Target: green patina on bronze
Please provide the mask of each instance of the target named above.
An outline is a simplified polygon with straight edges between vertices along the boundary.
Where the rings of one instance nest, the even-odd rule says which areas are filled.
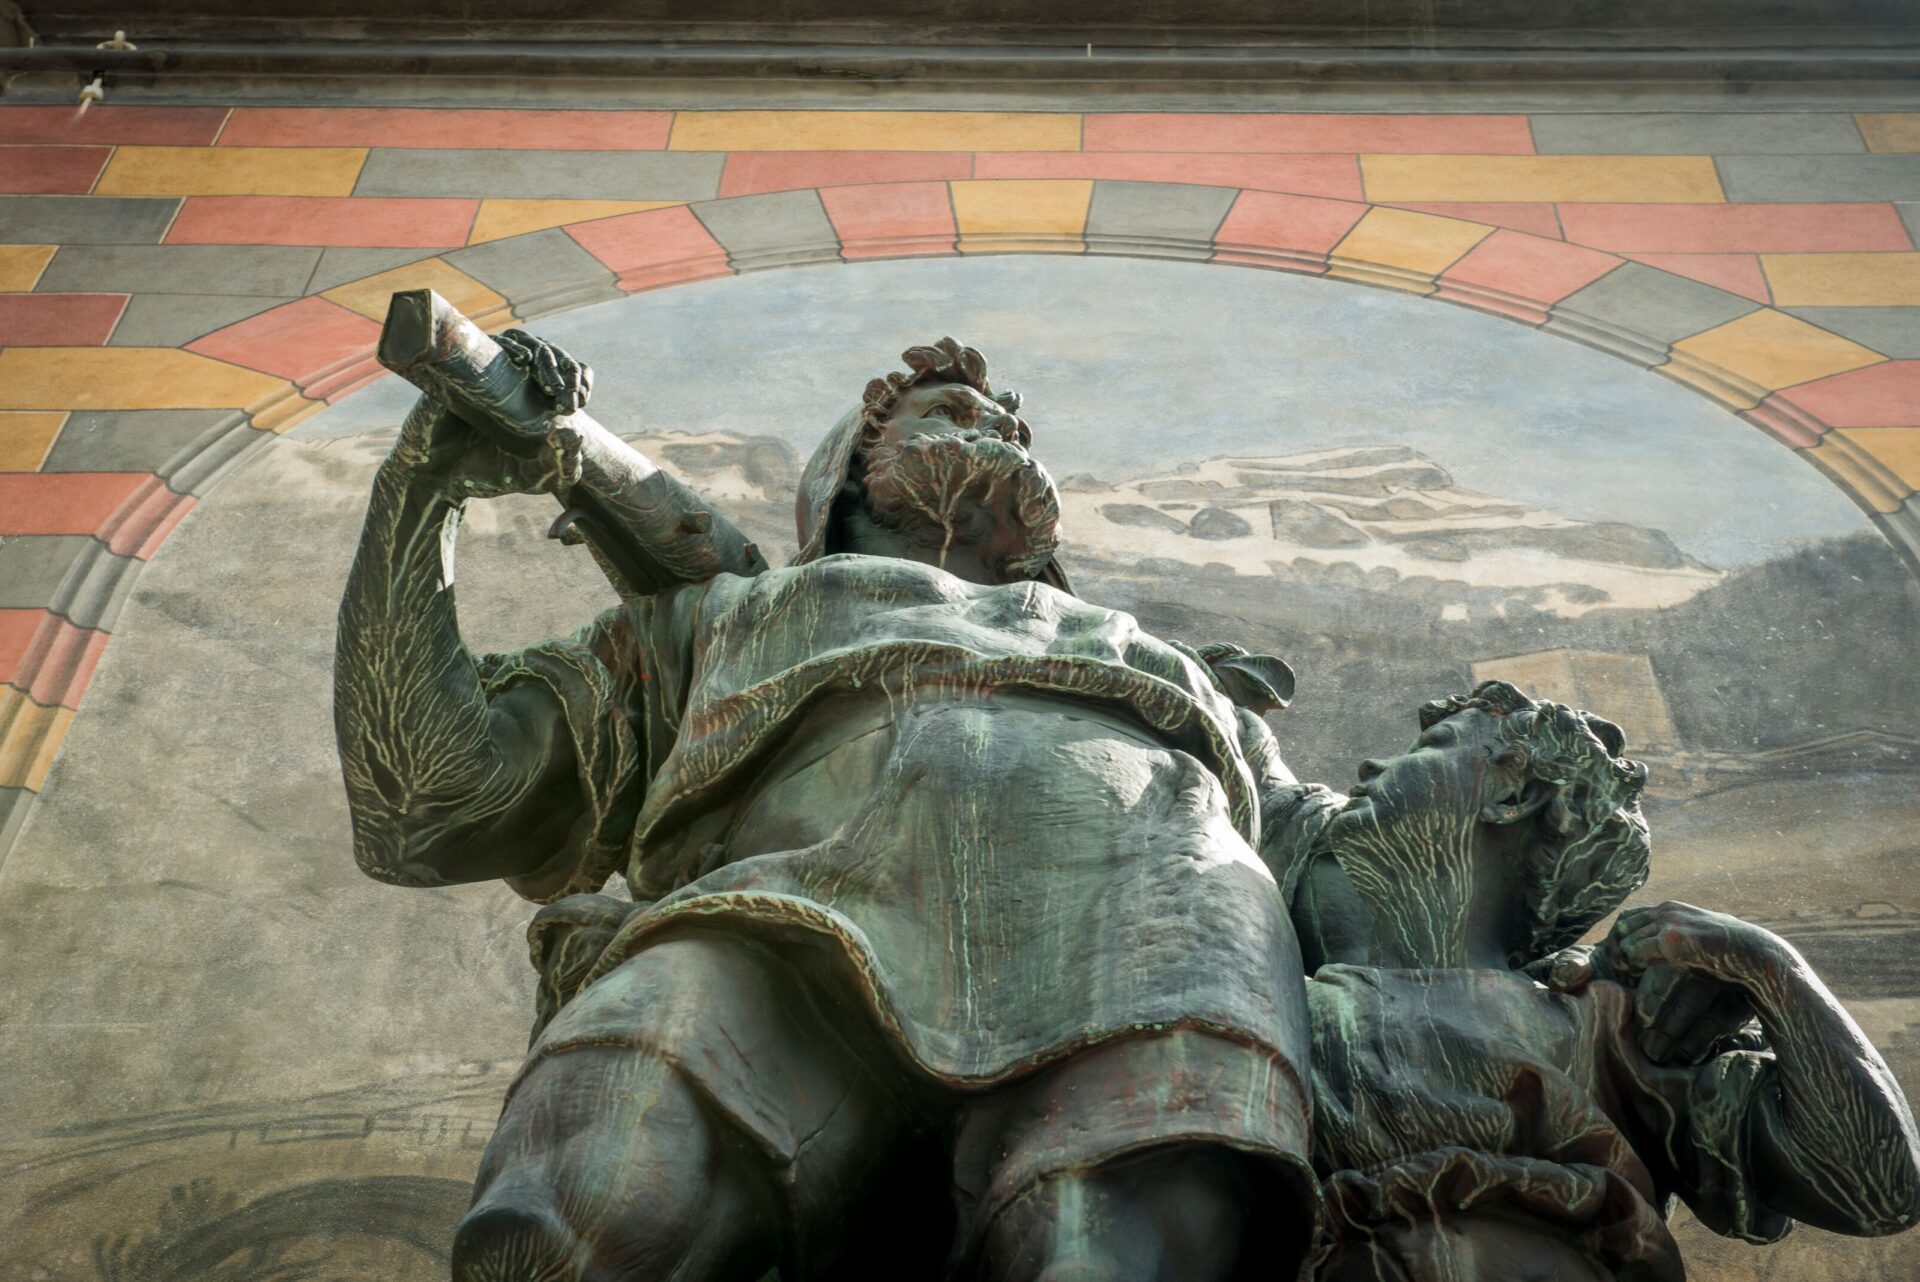
[[[541,980],[533,1046],[488,1152],[454,1254],[461,1280],[965,1276],[980,1279],[1503,1278],[1550,1258],[1570,1277],[1679,1277],[1663,1211],[1676,1194],[1720,1231],[1765,1241],[1796,1217],[1855,1233],[1903,1228],[1920,1194],[1912,1119],[1879,1058],[1785,944],[1755,928],[1674,905],[1629,916],[1599,954],[1559,953],[1645,879],[1639,770],[1609,723],[1496,686],[1427,708],[1412,751],[1365,767],[1351,796],[1295,782],[1261,716],[1293,695],[1287,665],[1227,644],[1188,647],[1074,596],[1055,556],[1059,503],[1013,395],[993,390],[980,354],[949,339],[912,350],[833,427],[803,475],[795,562],[774,571],[721,515],[583,414],[590,373],[530,335],[489,341],[431,295],[398,297],[381,356],[427,390],[378,479],[341,614],[336,677],[338,732],[360,866],[380,880],[424,887],[499,877],[542,902],[529,935]],[[544,489],[566,506],[556,531],[591,548],[624,600],[574,636],[509,655],[470,655],[453,610],[453,539],[465,501]],[[634,902],[594,893],[619,874]]]

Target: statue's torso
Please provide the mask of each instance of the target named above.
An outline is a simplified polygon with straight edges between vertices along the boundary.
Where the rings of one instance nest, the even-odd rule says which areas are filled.
[[[1745,1165],[1743,1098],[1755,1088],[1763,1058],[1735,1051],[1699,1066],[1653,1064],[1639,1051],[1631,994],[1611,982],[1594,982],[1575,994],[1551,991],[1515,971],[1389,969],[1336,964],[1321,967],[1307,984],[1312,1033],[1314,1164],[1327,1178],[1331,1230],[1352,1245],[1389,1241],[1410,1278],[1453,1276],[1435,1268],[1480,1230],[1474,1220],[1488,1213],[1520,1224],[1582,1254],[1604,1277],[1631,1266],[1653,1280],[1681,1278],[1678,1252],[1664,1224],[1666,1198],[1677,1193],[1717,1220],[1752,1204],[1752,1175]],[[1460,1275],[1474,1280],[1512,1277],[1496,1268]]]
[[[1193,659],[1141,631],[1132,619],[1036,584],[981,588],[917,563],[841,555],[751,580],[716,580],[691,620],[691,658],[676,744],[652,782],[633,850],[637,889],[662,896],[648,920],[729,917],[743,930],[831,937],[853,961],[868,1001],[914,1060],[948,1079],[983,1080],[1123,1031],[1178,1023],[1222,1029],[1304,1060],[1304,1018],[1292,928],[1272,877],[1251,847],[1259,822],[1232,708]]]

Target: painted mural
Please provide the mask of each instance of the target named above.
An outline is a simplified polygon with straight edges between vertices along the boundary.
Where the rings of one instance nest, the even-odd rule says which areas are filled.
[[[1412,737],[1416,704],[1493,675],[1618,719],[1651,769],[1654,880],[1635,902],[1682,898],[1755,918],[1798,943],[1885,1052],[1911,1093],[1920,1092],[1920,899],[1911,894],[1920,828],[1920,673],[1909,660],[1920,596],[1896,552],[1836,488],[1793,455],[1690,392],[1578,345],[1480,315],[1337,282],[1114,259],[1006,258],[896,262],[720,281],[588,307],[533,327],[596,367],[595,415],[722,504],[769,551],[789,551],[797,464],[818,435],[902,347],[950,332],[986,351],[997,382],[1021,389],[1039,455],[1063,484],[1067,559],[1082,595],[1132,611],[1161,636],[1231,641],[1286,657],[1300,674],[1297,701],[1272,722],[1299,775],[1345,786],[1359,757]],[[329,697],[333,613],[373,470],[410,398],[389,379],[299,426],[203,501],[140,580],[8,872],[0,950],[43,958],[2,1001],[36,1036],[0,1049],[10,1103],[35,1125],[0,1137],[0,1276],[63,1282],[284,1282],[444,1278],[447,1241],[532,1015],[523,903],[497,885],[400,892],[354,870],[332,748]],[[550,501],[512,498],[472,509],[459,552],[462,621],[475,647],[504,648],[575,628],[614,599],[586,555],[546,540]],[[1697,1278],[1895,1281],[1920,1272],[1920,1243],[1849,1243],[1808,1230],[1761,1252],[1690,1230],[1682,1238]]]

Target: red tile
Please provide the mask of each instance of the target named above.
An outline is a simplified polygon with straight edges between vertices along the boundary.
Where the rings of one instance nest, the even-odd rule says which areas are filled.
[[[106,343],[125,306],[128,297],[117,294],[0,294],[0,347],[73,346],[97,346]]]
[[[955,252],[957,231],[949,189],[945,183],[923,183],[827,188],[819,193],[843,247],[842,256],[849,259],[945,254]]]
[[[0,146],[0,194],[87,194],[112,151],[110,147],[64,146]]]
[[[387,376],[389,372],[374,359],[370,358],[342,369],[316,382],[309,393],[321,397],[328,403],[333,403],[361,390]]]
[[[1089,151],[1236,152],[1302,153],[1321,152],[1531,154],[1535,149],[1525,116],[1469,115],[1245,114],[1150,114],[1090,114],[1085,117],[1083,149]]]
[[[1561,234],[1559,222],[1553,205],[1542,203],[1507,202],[1485,203],[1450,202],[1420,203],[1396,203],[1391,207],[1505,228],[1541,237],[1559,239]]]
[[[0,474],[0,535],[49,534],[92,534],[142,485],[155,479],[148,473],[101,473],[46,473]]]
[[[1327,254],[1369,209],[1366,204],[1261,192],[1243,192],[1236,200],[1214,236],[1217,260],[1280,266],[1324,267]]]
[[[969,153],[945,152],[815,152],[738,152],[728,155],[719,191],[721,197],[818,187],[891,182],[942,181],[972,177],[973,156]]]
[[[1356,157],[1349,155],[1268,155],[1224,153],[1178,155],[1158,152],[1106,152],[1058,153],[1004,152],[978,154],[973,176],[984,179],[1057,178],[1173,182],[1251,189],[1359,200],[1363,195]]]
[[[171,491],[158,476],[146,480],[96,533],[116,555],[133,557],[142,560],[150,559],[165,539],[197,502],[194,498]]]
[[[566,228],[567,234],[617,275],[620,288],[634,291],[730,274],[726,252],[686,206],[646,211],[593,221]]]
[[[1629,259],[1720,288],[1763,303],[1772,302],[1769,288],[1757,254],[1626,254]]]
[[[1737,416],[1752,424],[1793,448],[1803,449],[1815,446],[1828,429],[1828,425],[1798,409],[1776,393],[1751,410],[1740,412]]]
[[[1784,399],[1832,427],[1862,428],[1920,426],[1920,360],[1895,360],[1802,384],[1777,394],[1777,399]]]
[[[221,146],[447,148],[554,150],[661,150],[667,142],[671,112],[490,109],[351,108],[310,107],[292,108],[238,107],[218,140]]]
[[[204,336],[187,345],[189,351],[295,381],[306,395],[317,395],[313,385],[323,380],[331,382],[343,369],[363,363],[378,342],[381,326],[376,322],[317,295],[284,304]]]
[[[1890,203],[1764,204],[1562,204],[1560,214],[1566,240],[1610,251],[1632,253],[1819,252],[1905,250],[1913,248],[1898,213]]]
[[[1557,241],[1502,229],[1487,237],[1441,276],[1438,295],[1539,321],[1544,320],[1546,308],[1621,266],[1621,258]]]
[[[12,683],[24,667],[23,660],[34,646],[38,631],[53,617],[48,611],[31,609],[0,609],[0,682]]]
[[[188,197],[165,238],[168,244],[285,245],[380,248],[443,248],[465,244],[480,202],[470,199],[242,196]]]
[[[41,706],[78,708],[81,696],[110,637],[99,630],[78,628],[59,616],[40,610],[0,610],[0,680],[19,688]]]
[[[92,106],[84,114],[63,106],[0,106],[0,140],[10,143],[86,143],[205,146],[215,141],[229,108],[114,106]]]

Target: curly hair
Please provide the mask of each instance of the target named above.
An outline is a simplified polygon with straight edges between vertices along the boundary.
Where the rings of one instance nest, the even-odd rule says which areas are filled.
[[[960,383],[999,403],[1009,414],[1017,412],[1022,397],[1015,391],[993,393],[984,356],[947,335],[932,345],[914,346],[902,353],[902,360],[908,367],[908,372],[894,372],[871,380],[864,390],[861,408],[862,432],[855,455],[861,455],[877,439],[902,396],[914,386],[932,383]],[[1016,420],[1019,443],[1024,447],[1031,444],[1031,434],[1024,421]]]
[[[1644,764],[1624,756],[1625,736],[1619,727],[1595,715],[1557,703],[1533,700],[1509,683],[1495,680],[1480,683],[1471,694],[1427,702],[1418,711],[1422,730],[1467,709],[1480,708],[1497,720],[1503,742],[1527,756],[1527,776],[1552,788],[1554,793],[1534,818],[1536,840],[1530,843],[1522,873],[1528,933],[1519,951],[1522,964],[1570,945],[1647,881],[1651,839],[1639,804],[1648,773]]]

